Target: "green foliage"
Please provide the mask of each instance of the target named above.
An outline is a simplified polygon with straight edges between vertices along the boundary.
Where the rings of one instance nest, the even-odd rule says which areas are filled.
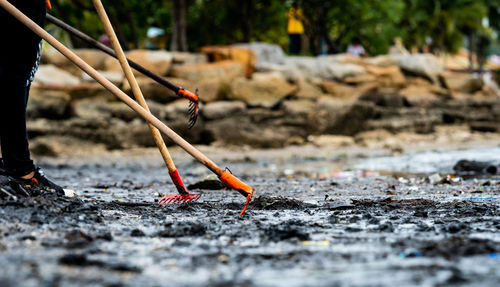
[[[353,38],[359,38],[369,54],[375,55],[387,52],[395,37],[401,37],[406,46],[421,49],[431,41],[429,48],[436,52],[456,52],[464,43],[464,39],[472,35],[493,39],[500,29],[500,0],[327,0],[305,0],[300,3],[306,18],[306,32],[313,55],[319,53],[320,43],[327,41],[330,53],[344,51]],[[186,10],[186,24],[188,47],[192,52],[205,45],[231,44],[248,40],[275,43],[285,47],[288,43],[286,14],[292,1],[274,0],[185,0]],[[172,32],[172,0],[166,0],[103,0],[108,12],[118,23],[122,34],[128,43],[143,42],[148,28],[152,23],[157,23],[166,30],[169,36]],[[90,1],[78,0],[52,0],[54,9],[51,13],[96,38],[102,34],[103,30]],[[489,18],[490,27],[483,27],[484,18]],[[75,46],[82,46],[82,43],[76,42]]]

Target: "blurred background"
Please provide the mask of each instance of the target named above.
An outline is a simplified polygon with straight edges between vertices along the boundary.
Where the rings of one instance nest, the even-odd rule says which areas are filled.
[[[500,92],[498,85],[500,66],[500,0],[379,0],[341,1],[215,0],[127,1],[103,0],[120,40],[129,57],[169,80],[190,90],[200,89],[202,112],[197,125],[191,130],[187,130],[187,103],[157,83],[138,74],[141,87],[154,114],[195,144],[245,145],[267,148],[312,143],[338,145],[363,144],[375,140],[397,151],[408,146],[408,142],[442,136],[444,142],[451,141],[460,133],[460,141],[499,134],[500,130]],[[74,144],[112,149],[154,145],[146,126],[136,115],[50,47],[45,44],[40,69],[35,80],[29,109],[32,146],[35,153],[55,156]],[[53,10],[48,12],[108,46],[109,41],[91,3],[78,0],[52,0]],[[131,90],[123,77],[118,62],[48,22],[45,28],[127,93]],[[402,133],[411,133],[414,137],[398,136]]]

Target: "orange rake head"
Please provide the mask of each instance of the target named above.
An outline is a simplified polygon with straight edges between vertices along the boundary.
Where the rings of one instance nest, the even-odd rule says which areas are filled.
[[[189,91],[182,88],[179,88],[177,95],[184,98],[189,100],[190,101],[189,108],[189,115],[190,115],[188,128],[191,129],[194,125],[196,123],[199,112],[199,98],[198,89],[196,89],[195,93],[193,93]]]

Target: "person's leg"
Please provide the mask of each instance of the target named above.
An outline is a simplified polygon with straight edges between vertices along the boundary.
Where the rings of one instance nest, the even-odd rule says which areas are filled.
[[[2,9],[0,9],[0,27],[8,27],[8,29],[3,29],[5,40],[0,46],[0,95],[0,139],[5,169],[14,175],[21,176],[28,174],[35,169],[29,153],[26,127],[26,108],[29,92],[30,84],[38,65],[41,39]],[[39,0],[11,0],[10,2],[38,24],[43,25],[45,17],[45,1]]]
[[[297,40],[296,38],[297,44],[296,42],[296,47],[297,51],[296,49],[297,54],[301,54],[302,38],[302,34],[297,34]]]
[[[300,53],[300,34],[289,34],[289,39],[290,43],[289,52],[291,55],[296,55]]]

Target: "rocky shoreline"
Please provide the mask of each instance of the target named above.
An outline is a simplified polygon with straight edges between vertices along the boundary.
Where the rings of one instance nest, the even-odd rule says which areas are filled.
[[[443,126],[466,128],[469,132],[500,133],[500,93],[492,83],[472,75],[447,71],[445,62],[431,55],[387,55],[363,59],[345,55],[314,57],[288,57],[276,46],[257,43],[222,47],[207,47],[197,54],[137,50],[128,52],[129,57],[157,73],[188,89],[199,88],[202,102],[200,119],[193,129],[187,130],[187,102],[180,100],[170,91],[149,79],[138,75],[140,85],[153,113],[173,129],[194,144],[223,144],[246,145],[262,148],[274,148],[310,142],[311,136],[347,136],[356,141],[366,132],[391,135],[407,132],[419,134],[432,134]],[[135,113],[84,74],[55,51],[44,51],[41,67],[33,84],[32,95],[28,109],[29,121],[28,126],[34,152],[43,155],[58,155],[61,145],[83,148],[94,145],[107,149],[117,149],[154,146],[153,141],[145,124]],[[130,94],[130,88],[119,72],[117,61],[96,50],[76,50],[79,55],[114,83]]]

